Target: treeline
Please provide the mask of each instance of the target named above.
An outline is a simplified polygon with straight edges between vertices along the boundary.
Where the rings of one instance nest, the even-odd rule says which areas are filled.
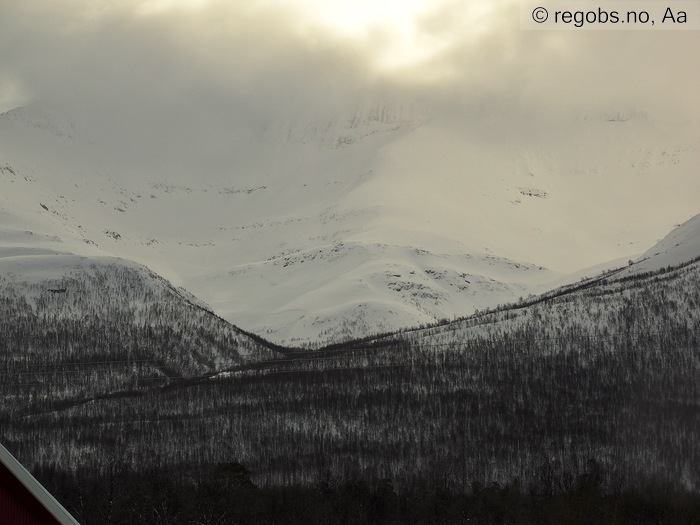
[[[0,397],[20,413],[50,410],[59,404],[84,401],[93,397],[123,391],[144,391],[179,378],[204,374],[246,362],[278,356],[277,348],[245,333],[206,310],[175,289],[166,281],[141,266],[116,259],[96,259],[92,265],[84,261],[72,268],[65,268],[63,277],[35,282],[25,282],[0,276]],[[31,402],[22,401],[30,393]]]
[[[520,346],[540,347],[565,346],[572,340],[576,346],[583,339],[601,342],[602,347],[617,348],[634,348],[638,339],[666,334],[685,334],[686,340],[675,340],[675,335],[666,343],[672,345],[697,346],[700,329],[700,262],[695,262],[684,266],[621,279],[614,277],[604,279],[593,286],[562,294],[552,293],[548,299],[535,300],[527,307],[517,306],[486,312],[440,326],[409,330],[364,341],[363,345],[368,347],[388,340],[422,348],[443,348],[449,351],[467,346],[474,347],[482,343],[493,344],[508,341]]]
[[[349,342],[331,343],[321,349],[335,351],[345,348],[382,346],[388,341],[412,341],[425,339],[426,344],[460,344],[486,335],[499,339],[504,337],[514,339],[522,337],[522,333],[514,332],[529,321],[545,337],[568,337],[572,334],[605,335],[678,329],[685,330],[700,327],[700,256],[684,263],[648,272],[627,274],[624,268],[609,271],[599,276],[561,287],[538,296],[529,296],[514,303],[504,304],[453,320],[444,319],[433,324],[406,328],[398,331],[371,335]],[[630,311],[628,306],[640,303],[653,309],[653,314]]]
[[[664,522],[679,525],[700,524],[700,494],[679,489],[653,480],[634,490],[602,487],[607,474],[594,459],[588,459],[586,471],[566,485],[552,485],[546,476],[524,487],[518,479],[502,485],[495,483],[485,485],[477,481],[458,489],[421,480],[398,490],[390,479],[368,480],[360,478],[340,480],[329,474],[312,484],[269,487],[258,487],[252,481],[250,471],[239,463],[231,462],[205,468],[152,468],[142,471],[134,471],[116,462],[105,473],[83,468],[73,472],[46,466],[33,473],[51,491],[55,494],[82,525],[223,525],[227,524],[344,525],[445,525],[449,524],[518,525],[553,524],[657,525]],[[539,472],[547,472],[547,465],[542,465]]]

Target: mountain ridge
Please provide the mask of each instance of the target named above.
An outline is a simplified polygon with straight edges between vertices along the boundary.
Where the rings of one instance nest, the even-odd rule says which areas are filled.
[[[201,298],[228,320],[281,343],[318,344],[318,339],[340,337],[327,330],[335,315],[343,325],[362,315],[369,323],[342,336],[350,338],[461,315],[537,292],[570,272],[526,269],[548,267],[564,254],[582,267],[608,259],[591,255],[603,245],[607,254],[636,257],[642,250],[641,232],[648,239],[648,221],[621,226],[619,212],[605,207],[596,219],[586,207],[594,195],[608,203],[619,197],[622,212],[637,206],[624,195],[635,176],[643,188],[642,196],[676,194],[673,183],[684,186],[680,209],[685,209],[694,184],[687,167],[699,153],[700,135],[683,135],[683,126],[662,124],[649,118],[561,121],[558,135],[528,134],[520,126],[509,130],[507,117],[485,114],[445,115],[408,105],[368,103],[336,116],[280,116],[274,132],[236,142],[239,124],[232,125],[230,136],[215,138],[212,157],[193,140],[191,154],[159,139],[151,152],[133,148],[116,132],[93,132],[88,118],[79,115],[74,122],[60,108],[44,118],[41,107],[18,110],[0,119],[0,204],[6,227],[37,232],[59,240],[63,251],[88,255],[113,255],[140,262]],[[314,253],[331,255],[339,243],[355,248],[343,252],[348,258],[344,264],[320,265]],[[623,163],[607,149],[616,141],[625,150]],[[456,282],[462,274],[473,277],[469,294]],[[313,271],[294,271],[291,262],[303,260]],[[347,131],[354,139],[339,147],[333,142]],[[609,172],[622,168],[620,178],[610,187]],[[438,276],[453,275],[453,287]],[[666,177],[665,187],[649,182]],[[585,156],[597,147],[602,152],[591,158]],[[282,289],[291,299],[280,303]],[[574,139],[579,126],[583,139]]]
[[[97,395],[85,404],[68,380],[62,406],[41,391],[54,385],[24,385],[35,390],[35,403],[1,403],[2,433],[20,457],[49,458],[55,464],[89,469],[97,475],[114,469],[114,453],[135,472],[151,472],[153,468],[177,469],[186,464],[198,468],[235,459],[255,473],[255,483],[282,486],[313,483],[350,472],[362,479],[390,479],[399,487],[434,476],[440,486],[461,487],[470,480],[504,484],[516,480],[531,488],[543,483],[567,485],[589,474],[592,462],[608,475],[599,485],[614,491],[656,482],[693,491],[700,479],[697,460],[697,352],[700,342],[700,253],[676,259],[675,267],[622,276],[629,265],[541,297],[442,324],[396,332],[385,337],[350,342],[315,351],[290,351],[276,359],[261,359],[216,370],[193,381],[170,377],[167,388],[148,388],[140,395],[126,395],[131,376],[112,374],[109,384],[118,395]],[[680,233],[697,232],[696,219],[680,227]],[[18,410],[33,424],[17,422]],[[129,436],[116,443],[107,436]],[[13,399],[13,390],[3,390],[6,399]],[[43,299],[62,301],[49,292]]]

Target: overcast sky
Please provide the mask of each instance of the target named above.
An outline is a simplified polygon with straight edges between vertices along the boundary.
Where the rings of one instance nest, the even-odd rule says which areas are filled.
[[[522,31],[519,26],[519,4],[508,0],[123,0],[0,0],[0,111],[44,99],[75,104],[113,121],[164,126],[187,122],[194,128],[280,113],[334,110],[368,98],[401,98],[443,107],[490,107],[514,114],[531,111],[577,112],[637,109],[666,120],[700,116],[700,36],[697,31],[577,31]]]

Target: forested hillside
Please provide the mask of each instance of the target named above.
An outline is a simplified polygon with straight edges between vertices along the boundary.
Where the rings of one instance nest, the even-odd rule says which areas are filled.
[[[159,504],[182,509],[163,523],[227,523],[225,515],[263,516],[245,501],[284,501],[294,489],[320,506],[318,489],[337,503],[326,523],[352,523],[350,505],[366,505],[371,499],[418,494],[441,509],[436,490],[476,505],[485,486],[498,505],[524,505],[523,493],[586,505],[567,496],[594,487],[598,506],[620,508],[628,503],[606,499],[630,490],[637,494],[663,489],[665,496],[697,493],[700,483],[700,258],[688,258],[685,249],[672,266],[637,272],[634,264],[510,305],[437,326],[409,330],[311,351],[278,348],[225,323],[192,297],[142,267],[116,259],[18,252],[1,260],[0,373],[0,441],[56,490],[85,523],[103,523],[107,512],[115,523],[152,523]],[[132,505],[136,496],[143,514],[117,517],[118,505]],[[241,498],[221,507],[232,489]],[[358,523],[386,523],[364,516]],[[92,479],[100,489],[81,486]],[[654,266],[647,256],[639,264]]]
[[[472,483],[517,483],[538,493],[554,494],[573,489],[594,470],[598,489],[612,491],[660,482],[677,490],[696,490],[699,485],[700,385],[700,261],[643,275],[621,278],[616,274],[525,304],[444,325],[315,352],[292,352],[282,359],[245,363],[196,382],[171,384],[171,388],[143,389],[138,396],[103,396],[88,403],[48,407],[54,400],[71,398],[65,393],[133,389],[139,386],[136,362],[120,375],[90,366],[80,373],[51,376],[50,384],[17,386],[30,381],[13,376],[12,384],[4,384],[1,439],[31,467],[83,471],[82,477],[124,470],[136,473],[178,471],[197,485],[216,464],[239,462],[252,471],[252,483],[268,487],[307,485],[329,478],[339,483],[359,478],[372,485],[389,478],[398,492],[423,484],[459,493],[470,490]],[[72,332],[89,341],[88,347],[100,348],[100,336],[115,342],[114,356],[137,358],[154,359],[189,374],[213,370],[217,359],[238,357],[222,352],[181,357],[175,351],[205,336],[172,332],[171,323],[154,322],[155,310],[130,307],[122,317],[141,320],[106,334],[107,327],[87,316],[91,331],[48,330],[43,323],[72,296],[42,291],[35,296],[42,313],[39,317],[27,299],[13,298],[26,306],[11,308],[24,323],[39,323],[37,330],[4,330],[4,349],[25,340],[22,355],[31,355],[41,341],[50,341],[62,358],[73,360]],[[122,282],[127,289],[140,287],[118,272],[109,277],[96,270],[93,282]],[[143,337],[151,326],[167,344],[158,345]],[[231,330],[211,339],[211,348],[223,348]],[[198,327],[209,314],[190,305]],[[163,366],[149,365],[149,375],[161,370]],[[57,327],[71,326],[65,315]]]
[[[244,362],[273,357],[278,354],[274,346],[254,336],[245,333],[219,318],[190,296],[140,265],[113,258],[83,258],[70,255],[24,254],[0,259],[0,376],[0,391],[5,415],[13,417],[85,402],[95,397],[125,393],[135,394],[187,378],[217,371]]]

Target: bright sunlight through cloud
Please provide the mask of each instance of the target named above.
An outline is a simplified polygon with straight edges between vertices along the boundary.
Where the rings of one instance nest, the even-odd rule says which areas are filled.
[[[289,13],[290,26],[299,27],[308,37],[320,32],[367,52],[374,67],[384,71],[396,71],[406,69],[426,63],[450,46],[456,36],[462,39],[465,35],[461,31],[456,35],[454,29],[460,24],[460,20],[450,20],[451,31],[435,31],[435,20],[440,20],[444,12],[454,13],[454,0],[252,0],[246,5],[246,9]],[[222,0],[144,0],[136,4],[136,13],[140,15],[155,15],[172,10],[203,10],[226,5]],[[459,1],[462,22],[465,17],[474,21],[475,16],[482,19],[484,14],[492,10],[492,4],[487,8],[482,4],[468,0]],[[476,24],[472,23],[472,31],[475,32]]]

